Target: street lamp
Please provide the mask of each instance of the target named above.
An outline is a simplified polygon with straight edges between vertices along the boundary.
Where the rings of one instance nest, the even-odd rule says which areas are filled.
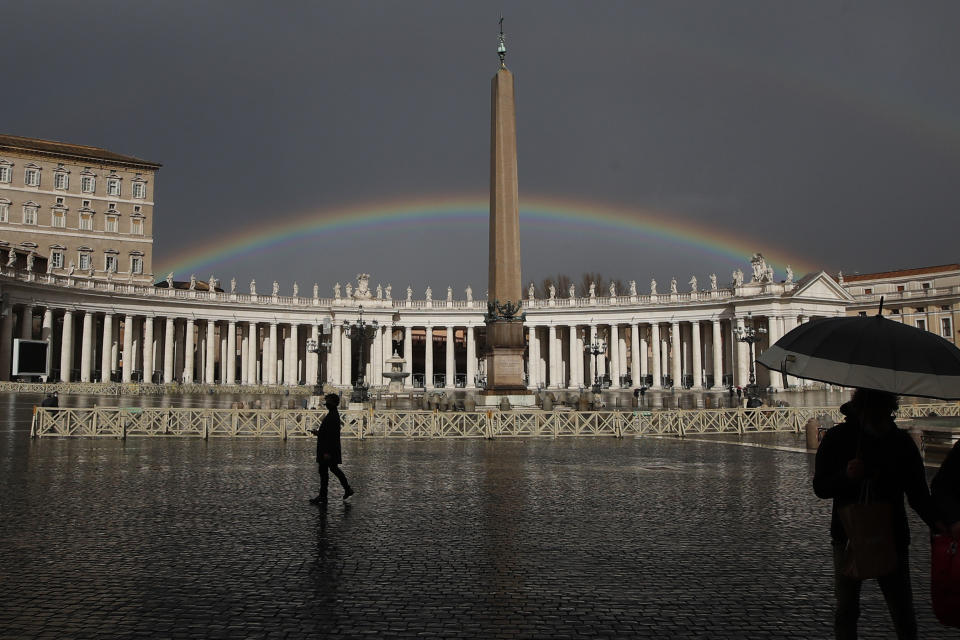
[[[314,388],[314,395],[322,395],[322,382],[319,375],[320,369],[320,356],[322,352],[329,352],[332,344],[331,328],[332,327],[330,318],[323,318],[322,332],[319,341],[309,337],[306,341],[306,351],[317,354],[317,381]]]
[[[758,328],[753,327],[752,313],[748,312],[747,319],[747,323],[744,327],[739,326],[735,327],[733,333],[738,341],[749,345],[749,362],[750,366],[749,375],[749,383],[746,390],[748,399],[757,397],[757,389],[755,371],[754,345],[761,340],[763,335],[767,333],[766,329],[762,327]]]
[[[357,345],[359,352],[358,364],[359,371],[353,382],[353,390],[350,402],[367,402],[369,386],[365,381],[365,375],[367,347],[368,342],[375,336],[380,324],[375,320],[367,324],[363,318],[362,304],[359,308],[359,319],[351,324],[347,319],[343,323],[344,334],[351,340],[351,345]],[[351,346],[351,358],[353,349]]]
[[[593,386],[593,393],[597,394],[601,393],[602,387],[599,375],[598,361],[598,357],[606,352],[606,342],[595,338],[593,343],[585,346],[585,351],[593,356],[594,360],[594,370],[595,374]]]

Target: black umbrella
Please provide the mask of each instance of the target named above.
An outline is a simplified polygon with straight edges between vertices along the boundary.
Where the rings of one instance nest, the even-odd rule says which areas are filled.
[[[903,395],[955,400],[960,399],[960,350],[950,342],[932,333],[875,315],[866,316],[814,319],[793,329],[761,354],[757,361],[768,368],[792,376],[845,386],[872,389]]]

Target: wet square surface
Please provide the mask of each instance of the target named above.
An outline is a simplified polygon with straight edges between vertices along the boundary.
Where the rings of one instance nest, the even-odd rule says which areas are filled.
[[[311,441],[147,439],[29,439],[15,420],[3,434],[0,479],[0,636],[7,638],[52,637],[379,637],[564,638],[581,637],[824,638],[832,636],[832,578],[828,540],[829,502],[815,499],[810,488],[813,457],[805,453],[713,442],[653,438],[474,441],[344,441],[344,468],[357,493],[351,506],[340,503],[340,486],[331,478],[331,503],[325,510],[307,503],[319,486]],[[928,545],[919,521],[911,515],[913,583],[922,637],[955,637],[932,617],[928,593]],[[891,637],[889,618],[875,582],[864,588],[861,637]]]

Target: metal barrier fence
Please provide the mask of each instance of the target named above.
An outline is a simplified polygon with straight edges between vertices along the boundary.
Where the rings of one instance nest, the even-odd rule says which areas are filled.
[[[838,423],[842,418],[838,407],[784,407],[748,409],[708,409],[645,411],[551,411],[528,410],[459,412],[408,410],[345,410],[340,412],[343,420],[342,436],[356,438],[478,438],[529,437],[673,435],[681,438],[689,434],[770,432],[800,432],[809,419],[827,416]],[[308,430],[317,428],[326,412],[322,410],[281,409],[142,408],[97,407],[93,408],[36,408],[30,436],[117,437],[264,437],[284,439],[309,436]],[[942,416],[960,416],[960,403],[903,405],[899,415],[904,418],[920,417],[933,413]]]

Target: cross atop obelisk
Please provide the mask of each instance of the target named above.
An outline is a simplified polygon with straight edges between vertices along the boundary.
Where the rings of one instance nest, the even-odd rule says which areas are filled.
[[[524,342],[521,308],[521,270],[519,230],[517,157],[514,83],[512,75],[505,65],[506,48],[501,16],[498,50],[501,65],[492,81],[490,216],[489,255],[489,290],[487,324],[487,390],[495,392],[520,391],[526,389],[522,379]]]

